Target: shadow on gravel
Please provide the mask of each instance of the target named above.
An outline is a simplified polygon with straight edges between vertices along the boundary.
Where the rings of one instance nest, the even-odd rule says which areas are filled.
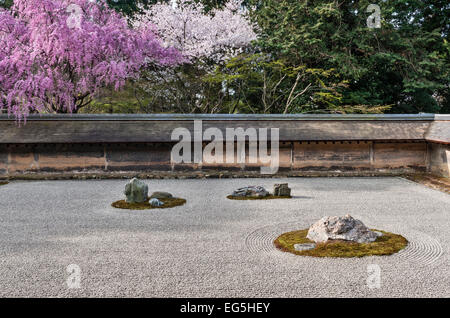
[[[292,196],[291,199],[315,199],[315,197],[305,196]]]

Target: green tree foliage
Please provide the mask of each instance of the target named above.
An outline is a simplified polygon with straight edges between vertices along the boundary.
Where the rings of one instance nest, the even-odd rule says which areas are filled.
[[[137,83],[130,83],[125,91],[103,96],[91,111],[100,112],[172,112],[243,113],[351,112],[374,113],[382,112],[405,113],[430,112],[450,113],[450,3],[445,0],[247,0],[245,4],[250,11],[250,16],[257,25],[259,39],[252,48],[243,54],[220,65],[185,65],[172,70],[155,70],[143,73],[143,78]],[[141,9],[158,2],[170,2],[170,0],[107,0],[110,6],[132,18]],[[381,7],[381,29],[370,29],[367,25],[367,7],[374,2]],[[223,6],[228,0],[191,0],[204,3],[206,11]],[[14,0],[0,0],[0,7],[9,7]],[[103,103],[108,106],[102,110]]]
[[[108,4],[112,7],[125,14],[131,16],[140,11],[140,7],[143,6],[144,8],[149,5],[158,2],[158,0],[106,0]],[[6,8],[10,8],[15,0],[0,0],[0,7]],[[170,0],[165,0],[167,2]]]
[[[109,5],[109,6],[126,15],[130,17],[131,17],[135,14],[140,12],[141,8],[145,8],[152,4],[153,4],[159,1],[157,0],[106,0]]]
[[[344,81],[339,81],[339,76],[334,69],[307,68],[304,64],[292,65],[291,61],[280,59],[275,60],[266,54],[244,54],[230,60],[225,65],[218,67],[214,73],[206,76],[205,81],[217,86],[211,91],[218,91],[221,84],[222,88],[219,94],[209,96],[208,101],[217,107],[223,112],[234,113],[284,113],[282,114],[305,112],[350,113],[381,113],[389,107],[369,107],[365,105],[343,105],[340,91],[349,85]]]
[[[0,0],[0,8],[10,8],[12,6],[13,2],[13,0]]]
[[[288,62],[291,66],[304,65],[308,68],[328,70],[335,69],[338,75],[327,82],[328,87],[345,81],[349,85],[342,91],[342,104],[355,105],[394,105],[391,112],[438,112],[444,110],[449,86],[448,32],[448,1],[405,1],[393,0],[377,1],[381,8],[382,24],[380,29],[371,29],[367,27],[367,19],[370,14],[365,11],[373,1],[287,0],[252,0],[252,18],[259,24],[260,38],[258,45],[261,50],[270,54],[276,59],[282,59]]]

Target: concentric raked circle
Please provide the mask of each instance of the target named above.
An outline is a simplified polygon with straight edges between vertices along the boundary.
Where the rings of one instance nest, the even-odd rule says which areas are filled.
[[[250,233],[246,238],[245,243],[249,251],[253,254],[260,255],[260,253],[277,251],[283,253],[275,247],[273,242],[282,233],[298,229],[303,229],[308,227],[316,220],[306,220],[302,222],[291,222],[281,223],[270,225],[265,226],[257,229]]]
[[[405,231],[397,231],[396,233],[403,235],[409,242],[406,248],[394,255],[400,256],[405,262],[409,262],[424,266],[429,266],[435,264],[443,253],[443,249],[440,243],[432,237],[422,232],[409,230]],[[260,255],[264,253],[272,253],[276,251],[283,253],[274,246],[274,240],[280,235],[287,232],[306,228],[316,220],[308,220],[301,222],[291,222],[268,225],[257,229],[253,231],[246,237],[245,243],[249,252],[256,255]]]
[[[443,253],[443,249],[440,243],[434,238],[424,233],[416,231],[407,233],[409,234],[404,236],[409,242],[408,246],[403,250],[398,253],[405,261],[415,263],[421,265],[429,266],[435,264]]]

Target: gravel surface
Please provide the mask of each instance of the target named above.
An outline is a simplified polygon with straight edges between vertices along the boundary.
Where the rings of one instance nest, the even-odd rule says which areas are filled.
[[[161,180],[146,180],[150,191],[166,191],[187,199],[186,205],[171,209],[132,211],[115,209],[109,204],[123,197],[122,193],[126,180],[78,181],[15,181],[0,188],[0,296],[75,297],[143,297],[439,297],[450,297],[450,234],[450,195],[398,178],[293,178],[289,179]],[[322,216],[347,214],[363,221],[367,226],[401,234],[411,242],[406,249],[392,256],[368,257],[357,259],[321,259],[298,256],[276,250],[271,242],[283,232],[306,228]],[[271,191],[274,183],[289,182],[294,198],[290,200],[236,201],[225,199],[234,189],[249,185],[262,185]],[[68,288],[67,281],[71,277],[67,270],[68,264],[76,264],[81,270],[81,288]],[[381,270],[380,288],[368,288],[377,267]]]

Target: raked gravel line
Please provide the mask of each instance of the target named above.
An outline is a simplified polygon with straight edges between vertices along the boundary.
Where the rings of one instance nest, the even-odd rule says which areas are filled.
[[[168,191],[187,200],[187,205],[166,210],[130,211],[111,208],[110,203],[121,198],[126,180],[73,181],[15,181],[0,188],[0,296],[75,297],[297,297],[450,297],[450,195],[398,178],[290,178],[275,179],[146,180],[151,191]],[[283,232],[306,228],[313,222],[326,215],[343,215],[347,213],[360,219],[368,226],[404,235],[411,242],[406,249],[392,256],[340,259],[308,258],[281,252],[273,246],[273,240]],[[296,198],[289,200],[236,201],[225,199],[236,188],[249,185],[262,185],[271,190],[274,183],[288,182]],[[65,270],[69,264],[77,264],[81,270],[81,289],[69,289],[66,282],[70,274]],[[381,267],[381,289],[367,287],[368,268],[372,263]]]

